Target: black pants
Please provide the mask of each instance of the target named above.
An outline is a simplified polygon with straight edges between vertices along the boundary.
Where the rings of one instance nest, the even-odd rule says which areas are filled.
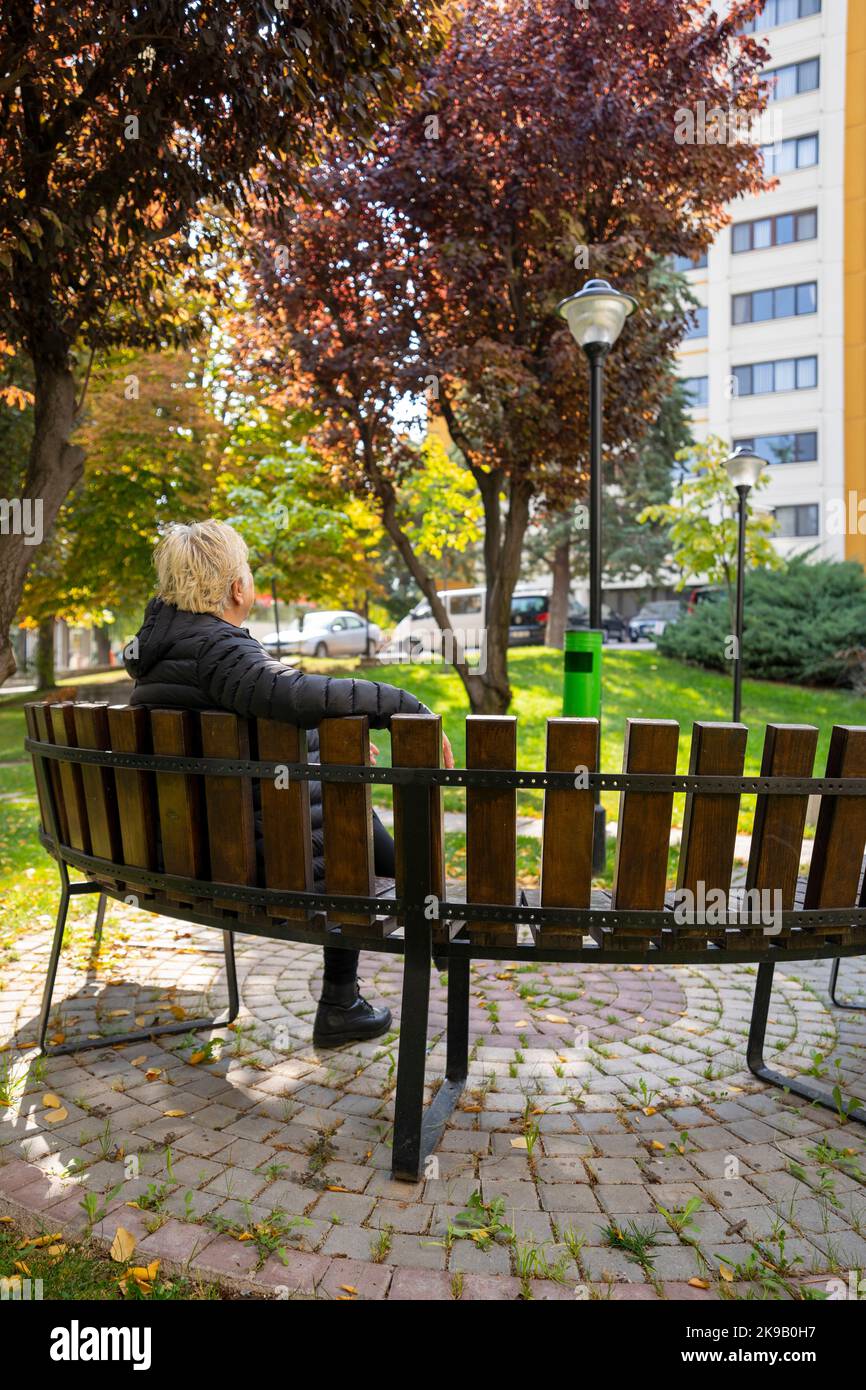
[[[356,978],[359,955],[359,951],[337,947],[324,947],[324,981],[333,984],[349,983]],[[382,877],[395,877],[395,856],[393,840],[374,812],[373,820],[374,869],[376,875]]]

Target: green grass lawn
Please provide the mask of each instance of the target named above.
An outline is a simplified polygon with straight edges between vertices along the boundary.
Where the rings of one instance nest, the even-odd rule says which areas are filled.
[[[611,772],[621,769],[625,722],[628,717],[675,718],[681,725],[679,771],[687,771],[691,728],[693,721],[730,719],[731,680],[683,665],[646,650],[607,648],[604,655],[602,768]],[[56,873],[36,840],[36,800],[29,766],[23,759],[23,705],[30,695],[0,696],[0,988],[2,984],[3,948],[13,952],[16,929],[27,922],[49,922],[56,896]],[[745,681],[742,717],[749,728],[746,773],[758,773],[766,723],[815,723],[820,732],[816,771],[823,771],[831,728],[835,723],[866,724],[866,701],[847,692]],[[518,726],[518,766],[525,769],[544,766],[545,719],[561,714],[562,654],[542,648],[523,648],[510,653],[510,673]],[[406,687],[442,716],[459,767],[465,759],[464,718],[468,708],[462,686],[454,672],[439,665],[383,666],[370,675]],[[517,866],[521,881],[529,884],[537,873],[538,841],[521,836]],[[459,875],[463,860],[462,836],[450,835],[447,848],[450,870]],[[531,790],[518,796],[520,814],[540,815],[542,794]],[[310,668],[337,674],[357,674],[357,663],[309,662]],[[463,810],[463,794],[457,791],[446,793],[446,809]],[[743,831],[750,829],[752,798],[744,798],[740,826]],[[75,903],[73,919],[90,920],[93,904]],[[374,735],[386,765],[389,757],[389,737],[385,732]],[[609,817],[615,816],[619,796],[615,792],[604,796]],[[389,792],[380,787],[373,792],[378,805],[389,805]],[[674,806],[674,824],[681,824],[683,797],[677,797]]]

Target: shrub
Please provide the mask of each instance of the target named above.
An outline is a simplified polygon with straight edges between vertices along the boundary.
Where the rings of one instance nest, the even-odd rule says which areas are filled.
[[[800,555],[779,571],[755,570],[747,574],[744,611],[743,670],[748,677],[814,684],[857,687],[858,667],[851,654],[866,645],[866,574],[858,562],[811,562]],[[698,605],[696,611],[667,628],[657,643],[662,654],[713,669],[726,670],[730,664],[725,655],[725,644],[732,627],[727,593]]]

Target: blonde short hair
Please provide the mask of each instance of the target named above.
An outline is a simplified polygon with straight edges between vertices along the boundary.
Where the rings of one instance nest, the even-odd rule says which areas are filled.
[[[229,603],[232,582],[244,577],[248,564],[248,548],[241,536],[229,524],[213,520],[186,524],[172,524],[155,548],[154,559],[157,572],[159,597],[183,611],[221,615]]]

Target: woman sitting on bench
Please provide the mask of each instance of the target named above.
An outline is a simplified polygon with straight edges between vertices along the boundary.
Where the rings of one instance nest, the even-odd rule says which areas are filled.
[[[241,716],[280,720],[310,730],[308,745],[310,761],[319,761],[318,725],[323,718],[365,714],[373,728],[388,728],[395,713],[430,713],[418,699],[406,691],[384,683],[304,674],[276,662],[243,625],[253,605],[255,592],[246,543],[230,525],[212,520],[171,526],[154,551],[159,593],[148,605],[142,627],[126,651],[125,666],[135,683],[130,703],[154,708],[225,709]],[[358,951],[325,946],[323,987],[314,1025],[314,1043],[327,1047],[380,1036],[391,1026],[390,1010],[375,1008],[361,995],[357,979]],[[311,782],[310,797],[314,877],[324,879],[321,783]],[[394,877],[394,845],[383,824],[373,813],[374,862],[376,875]],[[443,736],[444,766],[454,767],[449,741]]]

